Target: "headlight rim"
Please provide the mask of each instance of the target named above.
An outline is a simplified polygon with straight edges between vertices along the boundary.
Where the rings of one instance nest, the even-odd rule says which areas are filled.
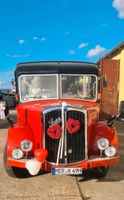
[[[107,157],[114,157],[117,153],[117,151],[114,145],[112,145],[108,147],[104,150],[106,151],[104,152]],[[113,148],[114,152],[115,151],[113,155],[107,155],[107,153],[106,153],[108,149],[111,149],[109,148]]]
[[[19,159],[23,158],[24,154],[22,150],[19,148],[16,148],[12,149],[12,158],[16,160],[21,160]],[[20,157],[18,157],[14,155],[14,151],[19,151],[21,153]]]
[[[21,150],[27,153],[31,151],[33,147],[33,144],[30,140],[26,139],[24,140],[22,140],[20,144],[20,146]],[[26,142],[30,145],[27,149],[25,148],[24,147],[24,146]],[[27,144],[26,143],[26,145],[27,145]]]
[[[104,151],[107,148],[109,147],[109,140],[107,138],[104,137],[102,137],[97,140],[97,146],[99,150]],[[102,147],[102,144],[100,144],[101,141],[103,142],[103,141],[106,142],[106,145]],[[104,140],[102,141],[102,140]]]

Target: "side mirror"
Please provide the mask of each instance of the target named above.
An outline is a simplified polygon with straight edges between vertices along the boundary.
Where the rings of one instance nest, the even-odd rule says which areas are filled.
[[[11,83],[14,87],[16,84],[15,83],[15,79],[13,79],[12,78]]]
[[[122,113],[116,116],[111,117],[108,121],[108,124],[111,128],[116,120],[124,121],[124,110]]]
[[[7,102],[5,101],[0,101],[0,118],[1,120],[5,120],[7,115],[9,114],[9,110],[7,104]]]
[[[120,114],[118,118],[120,121],[124,121],[124,109]]]
[[[101,77],[101,81],[102,87],[107,87],[107,76],[105,75]]]
[[[120,121],[124,121],[124,101],[121,101],[120,104],[120,109],[119,114],[120,112],[119,119]]]

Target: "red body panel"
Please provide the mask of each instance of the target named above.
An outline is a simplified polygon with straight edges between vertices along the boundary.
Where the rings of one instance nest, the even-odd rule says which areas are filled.
[[[22,140],[28,139],[33,142],[33,146],[32,153],[35,147],[34,138],[33,133],[31,129],[28,125],[22,126],[17,125],[19,124],[15,124],[16,125],[12,128],[9,128],[8,134],[7,145],[7,154],[10,158],[12,154],[12,149],[15,148],[20,147],[20,144]]]
[[[70,165],[70,167],[81,167],[84,169],[92,168],[94,167],[114,164],[114,163],[118,162],[118,157],[101,159],[97,158],[93,160],[89,158],[91,157],[89,156],[97,156],[101,153],[100,152],[97,147],[97,140],[102,137],[104,137],[108,139],[110,143],[110,144],[115,146],[118,153],[118,143],[116,131],[114,128],[108,126],[107,123],[99,122],[99,107],[98,103],[79,100],[40,100],[42,101],[37,101],[26,103],[21,104],[17,106],[17,124],[14,125],[14,127],[9,129],[8,136],[8,144],[7,149],[8,153],[8,165],[23,168],[25,168],[25,161],[23,160],[16,160],[12,159],[12,149],[15,148],[19,147],[22,140],[28,139],[28,140],[32,141],[33,145],[33,149],[30,153],[33,158],[35,156],[33,155],[34,149],[39,148],[43,148],[43,141],[44,129],[43,125],[42,112],[47,108],[61,104],[62,102],[66,102],[68,104],[75,105],[86,110],[87,112],[87,139],[88,159],[82,162],[79,163],[81,164]],[[41,167],[41,168],[49,171],[52,167],[56,167],[46,162],[44,162]],[[63,166],[67,168],[68,165]]]
[[[92,132],[92,136],[91,139],[92,144],[91,147],[92,145],[91,151],[90,153],[94,155],[98,155],[99,153],[99,151],[96,145],[98,139],[102,138],[104,137],[108,139],[110,145],[112,146],[112,145],[116,147],[116,149],[118,154],[118,141],[117,134],[115,128],[111,127],[108,126],[107,123],[103,122],[99,122],[95,124],[94,124]]]

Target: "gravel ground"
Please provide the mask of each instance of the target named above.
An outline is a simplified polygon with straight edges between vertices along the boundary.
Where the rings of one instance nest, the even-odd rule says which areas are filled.
[[[120,163],[115,165],[111,167],[109,172],[106,178],[100,180],[94,179],[91,175],[75,177],[76,176],[54,176],[48,173],[43,175],[39,175],[31,178],[21,179],[12,178],[8,176],[4,170],[2,161],[3,157],[3,152],[4,146],[6,142],[7,132],[8,127],[7,122],[0,122],[0,200],[45,200],[49,199],[56,200],[104,200],[102,199],[111,200],[115,200],[119,199],[120,200],[124,199],[124,123],[120,122],[116,122],[116,128],[118,129],[119,141],[120,159]],[[15,110],[10,112],[12,118],[15,120]]]

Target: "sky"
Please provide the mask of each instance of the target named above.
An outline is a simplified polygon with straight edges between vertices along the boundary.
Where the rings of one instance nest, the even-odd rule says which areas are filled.
[[[49,0],[0,0],[0,88],[11,88],[11,80],[14,76],[14,70],[17,63],[31,61],[81,61],[96,62],[109,51],[120,43],[124,41],[124,0]]]

